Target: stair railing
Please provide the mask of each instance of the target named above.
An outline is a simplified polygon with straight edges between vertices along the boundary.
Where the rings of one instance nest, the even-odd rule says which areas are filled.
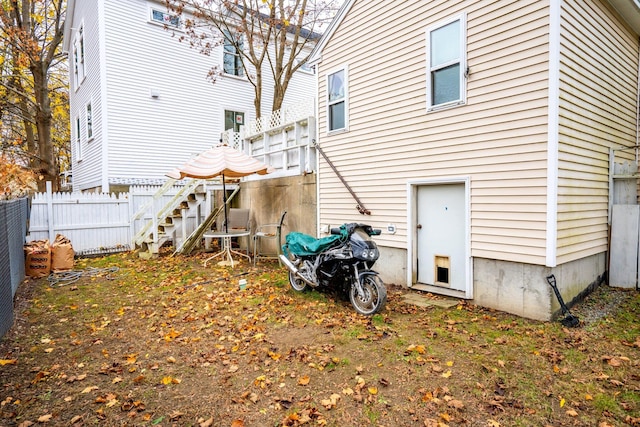
[[[132,222],[143,217],[151,210],[151,221],[149,221],[134,235],[133,240],[134,245],[140,245],[145,239],[145,237],[151,228],[153,235],[154,242],[158,242],[158,220],[166,218],[175,209],[200,185],[204,184],[205,180],[196,179],[191,180],[176,193],[167,204],[158,209],[157,203],[169,190],[175,182],[175,180],[170,179],[155,193],[150,201],[140,208],[132,218]]]

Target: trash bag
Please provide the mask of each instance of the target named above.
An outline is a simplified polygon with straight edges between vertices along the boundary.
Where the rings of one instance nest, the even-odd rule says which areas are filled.
[[[72,246],[70,240],[61,234],[57,234],[56,238],[51,247],[51,271],[56,272],[71,270],[74,266],[74,256],[75,254]]]
[[[28,243],[24,245],[25,257],[25,274],[30,277],[37,278],[48,276],[51,269],[51,250],[48,240],[36,240]]]

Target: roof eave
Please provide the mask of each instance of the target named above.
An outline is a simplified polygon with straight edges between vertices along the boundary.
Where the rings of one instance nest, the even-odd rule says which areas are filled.
[[[63,42],[62,49],[64,53],[69,53],[71,45],[71,37],[72,27],[75,6],[76,0],[67,0],[67,8],[65,18],[63,33]]]
[[[640,0],[608,0],[609,4],[620,14],[625,21],[636,33],[640,35]]]
[[[331,38],[355,2],[355,0],[346,0],[336,14],[329,25],[329,26],[313,49],[307,62],[311,65],[321,62],[322,58],[322,51],[327,43]]]

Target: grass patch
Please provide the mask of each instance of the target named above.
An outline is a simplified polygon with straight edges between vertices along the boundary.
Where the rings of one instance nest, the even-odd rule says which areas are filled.
[[[639,294],[603,288],[583,304],[590,309],[618,301],[618,306],[597,320],[576,329],[566,329],[557,322],[537,322],[463,303],[452,308],[414,307],[402,302],[405,290],[389,286],[386,310],[369,318],[358,315],[339,293],[319,291],[296,293],[289,287],[287,271],[273,263],[256,268],[241,262],[235,269],[202,265],[205,256],[167,257],[143,261],[130,254],[116,254],[105,257],[77,260],[76,269],[87,273],[73,283],[57,286],[43,279],[25,281],[16,299],[16,325],[0,343],[0,380],[3,386],[3,404],[0,408],[0,425],[15,425],[51,414],[51,425],[70,425],[77,415],[88,425],[198,425],[211,417],[216,425],[230,425],[238,419],[246,425],[325,425],[332,426],[365,425],[414,426],[440,422],[449,425],[599,425],[604,414],[609,425],[626,425],[640,407],[637,349],[640,307]],[[240,277],[249,282],[245,292],[237,289]],[[581,317],[580,304],[571,311]]]

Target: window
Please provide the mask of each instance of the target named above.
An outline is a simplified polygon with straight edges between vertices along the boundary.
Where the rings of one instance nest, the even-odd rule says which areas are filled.
[[[244,70],[240,56],[240,52],[243,48],[242,36],[237,34],[232,34],[228,31],[224,31],[223,63],[223,70],[225,74],[240,76],[244,76]]]
[[[85,59],[85,44],[84,35],[83,24],[79,29],[79,42],[80,56],[80,60],[81,78],[83,79],[86,74]]]
[[[77,89],[83,81],[86,74],[85,51],[85,46],[83,24],[79,28],[75,39],[73,51],[73,62],[74,76],[75,88]]]
[[[93,138],[92,117],[92,108],[91,103],[90,103],[86,105],[86,122],[87,136],[87,140],[91,140]]]
[[[240,132],[240,127],[244,125],[244,113],[235,111],[225,110],[225,130],[232,130],[235,132]]]
[[[167,13],[156,9],[151,9],[151,19],[153,22],[157,22],[167,26],[178,27],[180,26],[180,19],[178,16]]]
[[[73,53],[73,58],[74,80],[74,87],[77,89],[79,86],[80,81],[79,76],[79,59],[78,57],[79,53],[77,47],[78,46],[74,46]]]
[[[327,79],[327,101],[328,131],[347,130],[347,85],[346,81],[347,73],[347,69],[343,68],[333,73],[328,74]]]
[[[75,120],[75,141],[76,161],[78,161],[82,160],[81,134],[81,121],[79,116],[77,116]]]
[[[428,28],[426,32],[427,44],[427,68],[429,74],[427,80],[427,110],[432,110],[443,107],[464,104],[466,100],[466,82],[465,78],[466,62],[466,51],[465,47],[466,33],[466,22],[464,15]]]

